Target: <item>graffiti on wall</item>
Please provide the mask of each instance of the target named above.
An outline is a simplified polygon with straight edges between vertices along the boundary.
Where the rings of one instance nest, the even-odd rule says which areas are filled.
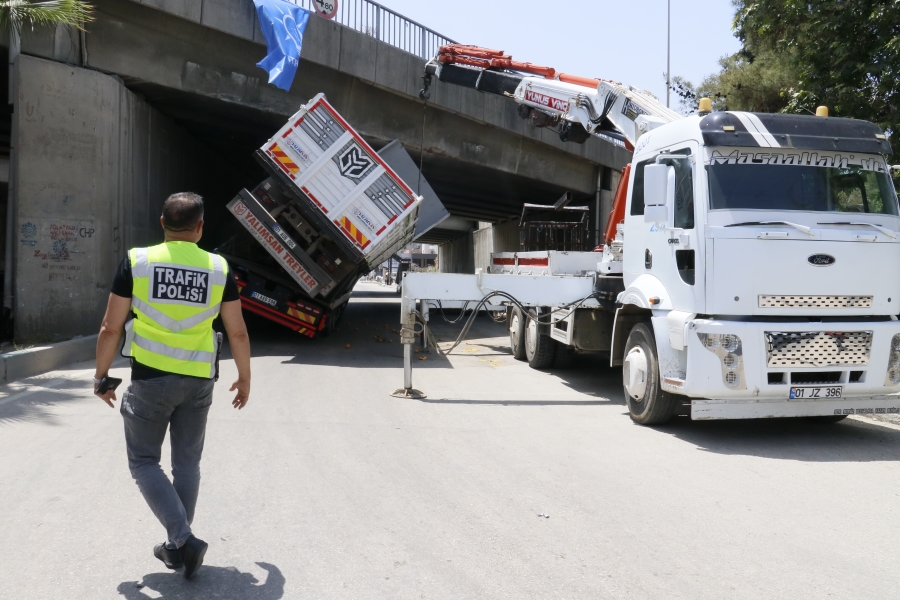
[[[23,247],[21,254],[24,264],[32,263],[30,267],[44,270],[46,280],[53,282],[76,282],[79,274],[88,265],[89,253],[94,250],[97,232],[93,220],[41,219],[30,219],[20,226],[20,243]]]

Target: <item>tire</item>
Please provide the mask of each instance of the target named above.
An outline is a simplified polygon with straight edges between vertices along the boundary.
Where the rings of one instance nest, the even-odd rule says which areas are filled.
[[[514,306],[510,312],[508,318],[508,325],[511,351],[514,358],[521,361],[526,360],[525,345],[525,324],[526,320],[520,308]]]
[[[632,329],[627,339],[624,356],[623,375],[623,385],[626,402],[632,421],[644,425],[657,425],[665,423],[673,418],[680,404],[677,396],[663,391],[660,385],[659,365],[655,339],[651,326],[647,323],[638,323]]]
[[[545,369],[551,367],[554,361],[556,346],[555,341],[549,337],[549,326],[545,324],[538,324],[533,318],[529,317],[525,329],[525,354],[530,367],[536,369]],[[535,308],[535,312],[538,317],[542,317],[548,314],[547,309]]]
[[[322,337],[329,337],[336,329],[339,323],[346,305],[341,305],[330,312],[327,316],[327,320],[323,329],[319,334]]]
[[[574,367],[576,353],[573,348],[570,347],[555,340],[552,341],[556,346],[553,367],[561,369],[569,369]]]

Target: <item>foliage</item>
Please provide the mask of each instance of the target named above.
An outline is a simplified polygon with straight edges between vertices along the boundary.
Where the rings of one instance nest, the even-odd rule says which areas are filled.
[[[895,150],[900,149],[900,2],[896,0],[849,0],[842,2],[818,0],[767,0],[755,2],[742,2],[735,20],[736,32],[745,44],[795,52],[800,85],[793,92],[787,109],[793,112],[813,110],[816,105],[828,105],[834,115],[866,119],[878,124],[889,133]]]
[[[27,0],[0,0],[0,27],[10,30],[18,37],[27,23],[32,27],[54,24],[70,25],[78,29],[83,30],[86,23],[91,21],[93,8],[90,4],[81,0],[52,0],[44,2],[38,2]]]
[[[721,60],[722,71],[706,80],[693,92],[699,95],[716,92],[725,98],[718,103],[719,108],[773,112],[812,113],[818,105],[829,106],[831,116],[851,117],[875,122],[886,131],[896,152],[900,149],[900,0],[733,0],[736,11],[734,25],[735,35],[744,43],[741,52]]]
[[[792,93],[798,84],[797,73],[790,52],[778,52],[765,50],[755,55],[743,48],[740,52],[719,59],[720,71],[706,78],[698,87],[679,77],[673,77],[672,90],[679,97],[681,113],[688,114],[696,112],[699,98],[708,97],[712,99],[714,110],[736,110],[756,112],[779,112],[785,109],[793,98]]]

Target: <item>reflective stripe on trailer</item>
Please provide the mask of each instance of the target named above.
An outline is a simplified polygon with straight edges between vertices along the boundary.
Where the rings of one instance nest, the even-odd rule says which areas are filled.
[[[349,218],[345,216],[339,220],[335,220],[334,223],[340,227],[341,229],[349,239],[364,249],[368,246],[370,242],[355,225],[351,222]]]
[[[267,151],[281,168],[293,179],[300,169],[278,145],[273,143],[268,149]]]
[[[314,325],[316,320],[316,316],[309,314],[298,308],[289,307],[286,312],[291,316],[301,321],[310,325]]]
[[[297,332],[311,338],[315,336],[315,330],[308,327],[306,323],[298,320],[295,317],[281,313],[263,304],[245,296],[241,296],[241,302],[242,308],[266,318]]]

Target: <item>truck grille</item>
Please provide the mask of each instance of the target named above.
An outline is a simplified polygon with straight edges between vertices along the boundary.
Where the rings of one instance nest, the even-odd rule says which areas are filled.
[[[765,332],[767,343],[767,367],[823,367],[869,365],[873,331],[857,331],[855,332]]]
[[[759,308],[871,308],[873,300],[873,296],[817,296],[771,295],[759,295]]]

